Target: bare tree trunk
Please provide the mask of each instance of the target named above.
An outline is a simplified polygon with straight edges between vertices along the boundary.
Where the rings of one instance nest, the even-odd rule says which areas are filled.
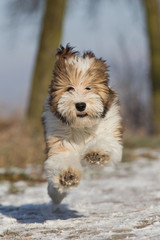
[[[56,50],[60,42],[61,38],[61,33],[64,14],[65,8],[66,0],[46,0],[46,9],[43,22],[42,30],[39,47],[35,68],[32,81],[31,92],[28,108],[27,115],[28,120],[34,125],[35,125],[37,130],[41,130],[41,115],[43,108],[43,106],[48,89],[49,83],[51,79],[52,75],[52,71],[54,63],[54,58]]]
[[[148,29],[148,33],[150,45],[151,68],[152,89],[153,91],[153,127],[154,133],[160,133],[160,13],[160,6],[158,2],[158,0],[143,0],[146,12],[146,18]]]

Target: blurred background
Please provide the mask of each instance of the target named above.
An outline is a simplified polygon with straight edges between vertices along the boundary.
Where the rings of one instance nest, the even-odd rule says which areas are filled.
[[[32,166],[32,173],[29,178],[41,180],[41,175],[43,172],[43,162],[45,158],[45,149],[43,137],[43,132],[41,124],[41,116],[44,100],[48,90],[48,86],[52,77],[52,71],[55,59],[56,50],[60,43],[65,45],[69,43],[82,53],[85,50],[92,50],[97,56],[107,60],[107,62],[110,67],[110,84],[118,93],[120,98],[125,131],[124,138],[125,148],[142,147],[160,148],[160,0],[120,0],[122,1],[111,0],[0,0],[0,7],[0,125],[0,168],[6,169],[0,177],[14,180],[21,178],[27,178],[27,174],[19,174],[15,167],[25,169],[26,166]],[[127,154],[123,156],[125,160],[130,157]]]

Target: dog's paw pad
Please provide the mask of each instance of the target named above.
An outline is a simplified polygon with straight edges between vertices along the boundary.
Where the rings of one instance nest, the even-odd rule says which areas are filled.
[[[81,175],[80,172],[72,170],[70,167],[68,170],[64,170],[60,176],[59,178],[59,182],[61,186],[66,187],[73,187],[78,185],[79,184]]]
[[[109,155],[99,153],[95,152],[91,152],[87,154],[86,154],[84,158],[85,161],[93,165],[103,165],[107,163],[110,159]]]

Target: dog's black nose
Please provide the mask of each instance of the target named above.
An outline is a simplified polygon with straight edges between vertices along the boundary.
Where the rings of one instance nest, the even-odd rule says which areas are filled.
[[[86,103],[82,102],[78,103],[75,104],[77,110],[81,112],[85,110],[86,106]]]

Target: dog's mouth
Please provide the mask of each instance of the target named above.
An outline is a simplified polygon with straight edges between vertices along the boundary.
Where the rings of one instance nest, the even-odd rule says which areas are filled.
[[[89,115],[86,113],[79,113],[78,112],[77,117],[82,118],[83,118],[85,117]]]

